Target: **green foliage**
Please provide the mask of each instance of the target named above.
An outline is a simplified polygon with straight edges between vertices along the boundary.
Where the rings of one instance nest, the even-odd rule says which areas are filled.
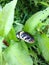
[[[15,29],[16,32],[18,32],[22,30],[23,28],[23,24],[18,23],[16,20],[13,25]]]
[[[33,63],[33,62],[29,56],[29,53],[27,47],[25,43],[21,41],[22,42],[17,42],[11,41],[11,45],[9,46],[10,47],[5,50],[3,56],[4,54],[4,58],[5,60],[8,64],[9,65],[32,65]]]
[[[7,37],[4,38],[8,41],[7,42],[9,41],[12,40],[17,41],[15,31],[13,27],[12,28],[8,34]],[[9,42],[9,43],[10,43],[11,42]]]
[[[24,31],[29,32],[27,33],[33,34],[33,33],[35,29],[38,25],[40,22],[41,24],[43,20],[44,21],[49,15],[49,7],[45,9],[45,10],[38,12],[30,17],[26,22],[25,26],[24,27]]]
[[[42,1],[40,0],[34,0],[34,2],[35,4],[36,5]],[[46,3],[49,1],[47,0],[42,0],[43,4],[45,2]],[[33,1],[33,0],[30,0],[32,1]]]
[[[3,43],[2,42],[3,38],[0,37],[0,65],[2,65],[2,49]]]
[[[42,0],[42,1],[41,0],[18,0],[18,2],[17,2],[16,10],[15,10],[15,20],[17,20],[19,22],[24,24],[29,17],[36,12],[42,9],[44,9],[45,7],[47,7],[48,4],[49,3],[49,0]],[[2,8],[6,3],[10,2],[10,0],[1,0],[0,3],[2,5]],[[42,3],[45,3],[45,4],[42,4]],[[45,5],[47,3],[47,5]],[[43,2],[41,3],[41,2]],[[42,6],[42,5],[44,5]],[[40,3],[40,4],[39,3]],[[22,6],[23,6],[23,7]]]
[[[2,11],[0,13],[0,35],[2,36],[3,35],[4,36],[8,34],[12,26],[14,19],[13,21],[14,17],[14,10],[16,3],[16,1],[15,0],[10,3],[5,5],[5,7],[3,7]],[[7,15],[8,13],[8,17]],[[13,6],[13,7],[12,8],[12,6]],[[8,9],[7,10],[7,8],[8,8]],[[2,32],[2,33],[1,34],[1,32]]]
[[[18,3],[17,0],[14,0],[10,2],[10,0],[0,0],[0,5],[1,3],[0,8],[0,65],[49,65],[49,37],[48,39],[49,35],[49,0],[18,0]],[[26,32],[27,32],[33,36],[35,41],[34,44],[29,44],[21,40],[16,38],[16,33],[20,31],[23,30]],[[15,11],[15,16],[14,13],[14,9]],[[4,41],[7,43],[2,42]],[[17,2],[17,6],[16,4]],[[7,45],[8,43],[8,47]],[[7,3],[9,4],[6,4]]]
[[[14,0],[4,6],[2,10],[0,12],[0,23],[1,21],[0,26],[0,36],[4,38],[3,41],[1,37],[0,42],[0,64],[3,65],[8,65],[6,64],[11,65],[32,65],[33,63],[33,62],[30,56],[29,55],[28,49],[25,43],[21,41],[20,43],[19,41],[16,37],[15,31],[12,25],[14,21],[14,11],[17,0]],[[2,45],[2,43],[6,43],[4,44],[3,45],[4,45],[6,46],[8,43],[9,47],[5,47],[6,48],[2,47]],[[4,41],[5,41],[7,42],[2,42]],[[7,16],[7,14],[8,14],[8,15]],[[13,40],[13,41],[12,42],[12,40]],[[11,53],[12,53],[12,54],[11,55]],[[22,60],[21,61],[21,59],[22,59]]]
[[[38,42],[39,48],[42,53],[42,54],[46,61],[49,61],[49,38],[44,34],[40,35],[38,35]],[[40,41],[39,42],[39,40],[40,40]]]
[[[49,15],[49,7],[42,11],[39,12],[35,14],[33,16],[26,21],[26,24],[25,23],[24,30],[25,32],[27,32],[33,35],[33,32],[35,32],[39,23],[41,25],[42,22],[45,20],[46,20]],[[38,46],[40,49],[41,50],[42,54],[46,60],[46,61],[49,61],[49,38],[48,37],[46,37],[46,35],[42,34],[41,35],[39,34],[41,37],[40,37],[39,38],[37,37],[39,46]],[[36,34],[37,36],[38,34]],[[39,41],[39,40],[41,40]],[[43,23],[44,24],[44,23]],[[34,34],[35,35],[35,34]],[[41,35],[42,35],[42,36]]]

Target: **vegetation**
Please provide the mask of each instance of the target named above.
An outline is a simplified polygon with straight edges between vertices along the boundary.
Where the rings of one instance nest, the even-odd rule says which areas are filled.
[[[49,65],[49,0],[12,0],[14,1],[6,0],[0,0],[0,65]],[[34,40],[35,42],[31,44],[30,42],[30,44],[24,41],[19,39],[16,37],[16,33],[20,31],[23,31],[28,33],[29,34],[33,37],[34,37]]]

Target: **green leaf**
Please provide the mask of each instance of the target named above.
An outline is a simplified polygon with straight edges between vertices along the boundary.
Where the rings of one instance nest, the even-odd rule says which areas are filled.
[[[40,35],[39,34],[37,38],[38,40],[38,46],[39,44],[38,48],[40,49],[40,52],[42,52],[42,55],[46,61],[49,61],[49,38],[44,34]]]
[[[24,27],[24,31],[29,32],[27,33],[33,34],[35,29],[38,25],[40,23],[48,17],[49,13],[49,8],[48,6],[45,10],[35,13],[37,14],[31,15],[33,16],[29,18],[26,22],[25,26]]]
[[[16,27],[15,25],[15,31],[17,32],[22,31],[23,27],[23,25],[19,23],[16,23],[16,20],[15,23]]]
[[[12,40],[16,41],[16,34],[14,29],[13,26],[7,37],[11,40]]]
[[[41,4],[48,7],[49,5],[47,2],[40,2],[40,4]]]
[[[4,38],[0,37],[0,65],[2,65],[2,49],[3,41],[2,43],[3,39]]]
[[[22,42],[14,42],[12,41],[11,45],[9,46],[10,47],[5,50],[3,56],[4,54],[4,58],[5,60],[8,64],[9,65],[33,65],[33,62],[29,55],[29,53],[27,47],[25,43],[21,41]]]
[[[4,6],[0,15],[0,35],[3,36],[7,35],[9,32],[11,30],[14,19],[14,11],[17,0],[14,0]]]
[[[2,6],[0,4],[0,13],[2,10]]]
[[[10,44],[11,39],[12,40],[17,41],[19,39],[16,38],[16,34],[14,28],[12,26],[12,28],[8,34],[6,38],[5,36],[5,40]]]

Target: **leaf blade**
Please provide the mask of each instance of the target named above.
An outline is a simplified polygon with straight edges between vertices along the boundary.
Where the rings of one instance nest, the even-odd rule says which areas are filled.
[[[9,65],[32,65],[33,64],[33,62],[30,57],[29,57],[28,52],[26,45],[24,44],[24,42],[23,43],[22,42],[19,42],[9,47],[8,49],[4,52],[4,56],[6,56],[6,57],[4,57],[9,64]],[[24,44],[23,46],[22,44]],[[12,55],[11,54],[12,53]],[[23,59],[21,60],[21,59]],[[22,43],[22,44],[21,43]],[[25,46],[24,45],[25,45]]]

